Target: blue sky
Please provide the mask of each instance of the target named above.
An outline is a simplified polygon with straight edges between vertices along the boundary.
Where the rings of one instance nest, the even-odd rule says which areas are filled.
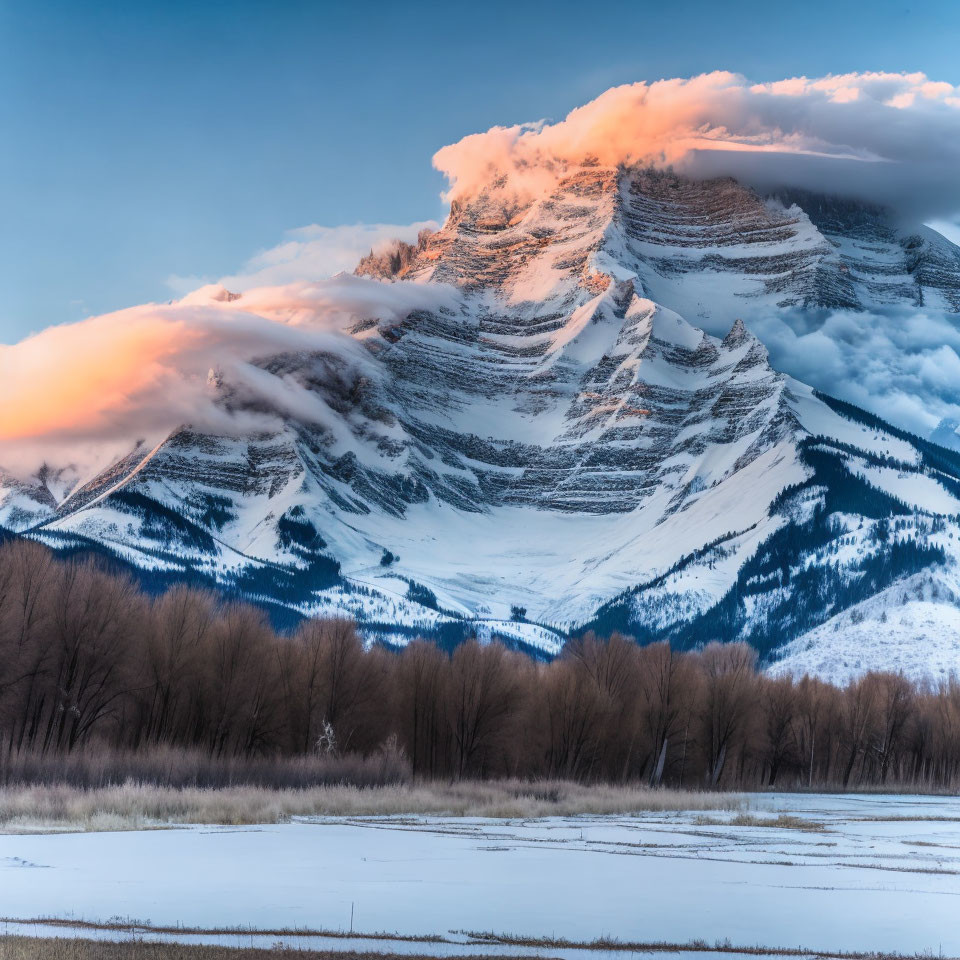
[[[233,272],[257,250],[274,245],[286,230],[308,224],[401,223],[443,216],[442,179],[429,165],[432,152],[472,131],[542,117],[557,118],[616,83],[729,69],[759,81],[860,70],[925,71],[932,79],[960,82],[960,3],[810,2],[802,4],[687,2],[418,3],[194,2],[74,2],[0,0],[0,185],[0,342],[13,342],[33,330],[150,299],[168,299],[170,275],[219,276]]]

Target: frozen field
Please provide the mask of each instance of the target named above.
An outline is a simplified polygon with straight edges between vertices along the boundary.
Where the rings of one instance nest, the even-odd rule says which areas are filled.
[[[0,836],[0,904],[9,929],[50,934],[51,929],[12,923],[38,917],[101,922],[122,918],[157,927],[252,928],[242,942],[278,942],[441,954],[484,952],[452,944],[291,936],[280,930],[349,931],[371,934],[433,935],[463,943],[469,930],[588,942],[605,936],[629,942],[687,944],[695,940],[774,948],[801,946],[826,953],[869,951],[960,956],[960,798],[809,795],[753,798],[746,816],[727,812],[508,821],[420,818],[306,820],[261,828],[196,827],[138,832]],[[484,948],[485,952],[587,957],[611,953],[554,947],[525,950],[513,945]],[[210,934],[177,938],[236,942],[236,935]],[[789,817],[778,826],[753,824],[782,815]]]

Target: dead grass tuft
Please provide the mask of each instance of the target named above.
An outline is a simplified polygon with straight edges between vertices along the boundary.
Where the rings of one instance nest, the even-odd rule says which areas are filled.
[[[284,822],[299,816],[378,816],[417,815],[508,819],[553,816],[599,815],[708,810],[743,811],[747,803],[742,795],[629,786],[583,785],[570,782],[468,781],[449,784],[399,784],[366,787],[346,786],[276,789],[251,785],[213,789],[161,787],[131,782],[122,785],[86,790],[68,786],[17,786],[0,789],[0,831],[10,833],[70,831],[110,831],[153,828],[181,824],[245,825]]]
[[[713,825],[797,830],[807,832],[829,832],[825,824],[820,822],[788,814],[781,814],[776,817],[761,817],[746,812],[742,812],[730,820],[725,820],[718,818],[700,817],[696,818],[697,825]]]

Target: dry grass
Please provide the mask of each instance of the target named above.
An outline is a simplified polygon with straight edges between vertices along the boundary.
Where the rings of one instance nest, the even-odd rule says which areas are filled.
[[[129,941],[119,942],[66,938],[34,938],[15,936],[2,936],[0,940],[0,960],[279,960],[381,960],[425,960],[414,954],[396,955],[382,952],[330,951],[303,950],[299,948],[275,946],[270,948],[236,947]],[[462,957],[458,960],[479,960],[479,958]]]
[[[276,944],[271,948],[150,942],[142,939],[105,941],[77,938],[37,938],[0,935],[0,960],[273,960],[278,957],[290,960],[435,960],[443,954],[392,954],[388,951],[314,950]],[[585,942],[462,931],[475,947],[513,947],[571,951],[578,950],[641,954],[714,954],[718,956],[763,957],[791,957],[800,960],[930,960],[929,955],[910,955],[888,952],[833,951],[809,950],[802,947],[791,948],[735,945],[728,941],[709,943],[703,939],[681,943],[660,941],[634,942],[607,939]],[[473,955],[457,955],[459,960],[489,960],[491,952],[479,952]],[[498,951],[495,960],[520,960]]]
[[[797,830],[807,832],[828,832],[826,825],[820,822],[788,814],[781,814],[776,817],[761,817],[745,812],[741,812],[731,819],[727,819],[705,816],[696,817],[695,823],[700,826],[717,826],[754,827]]]
[[[96,931],[117,934],[119,939],[141,939],[146,935],[161,935],[175,938],[188,936],[217,937],[247,937],[270,938],[277,941],[284,939],[321,938],[340,940],[363,940],[434,944],[450,943],[449,939],[438,934],[407,934],[384,932],[363,932],[339,929],[314,929],[307,927],[290,927],[262,928],[247,926],[210,927],[177,925],[173,926],[159,925],[119,917],[104,921],[49,917],[20,918],[0,917],[0,924],[49,928],[75,931]]]
[[[492,781],[413,785],[399,784],[379,787],[323,786],[300,789],[277,789],[249,786],[208,789],[159,787],[134,783],[88,790],[65,786],[16,786],[0,789],[0,832],[87,831],[138,829],[179,824],[214,824],[235,825],[279,823],[298,816],[366,816],[421,815],[463,817],[517,818],[710,810],[744,811],[747,802],[742,795],[649,788],[641,786],[582,785],[569,782]]]
[[[69,786],[78,789],[94,789],[121,785],[131,782],[174,788],[197,788],[212,789],[242,786],[291,789],[348,784],[359,787],[387,786],[412,781],[409,764],[392,741],[369,756],[328,754],[324,753],[290,756],[217,756],[206,750],[155,745],[135,750],[90,746],[67,753],[41,753],[27,750],[4,753],[0,760],[0,787],[23,785]]]
[[[771,947],[759,945],[736,945],[728,940],[709,942],[700,938],[681,943],[664,941],[629,942],[613,938],[601,938],[590,941],[576,941],[559,938],[540,938],[475,931],[459,931],[475,944],[484,944],[545,949],[582,950],[633,953],[702,953],[723,955],[803,958],[811,960],[931,960],[930,954],[906,954],[887,952],[815,950],[802,947]],[[939,954],[936,960],[955,960]]]

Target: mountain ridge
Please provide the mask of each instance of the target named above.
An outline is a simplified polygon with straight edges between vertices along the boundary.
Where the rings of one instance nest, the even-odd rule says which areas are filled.
[[[750,640],[767,657],[838,614],[924,569],[953,570],[960,499],[960,463],[933,456],[923,442],[772,369],[765,347],[739,318],[745,307],[815,310],[933,302],[960,310],[960,250],[930,232],[904,231],[879,209],[796,193],[766,198],[731,180],[695,181],[666,172],[583,164],[546,196],[518,203],[501,182],[454,204],[442,229],[360,261],[357,274],[391,281],[450,285],[456,294],[440,308],[411,310],[398,322],[355,316],[343,331],[363,344],[376,366],[371,376],[345,366],[334,353],[282,353],[256,362],[324,405],[324,424],[283,414],[276,430],[226,437],[182,427],[151,449],[139,449],[58,498],[45,480],[3,482],[0,523],[51,545],[93,543],[144,570],[203,578],[248,598],[304,614],[349,612],[373,634],[397,641],[413,634],[459,630],[495,633],[547,653],[556,652],[565,632],[589,626],[692,646],[708,636]],[[244,410],[243,390],[216,377],[209,384],[223,405]],[[224,309],[241,309],[245,298],[209,294]],[[531,620],[510,618],[523,607]]]

